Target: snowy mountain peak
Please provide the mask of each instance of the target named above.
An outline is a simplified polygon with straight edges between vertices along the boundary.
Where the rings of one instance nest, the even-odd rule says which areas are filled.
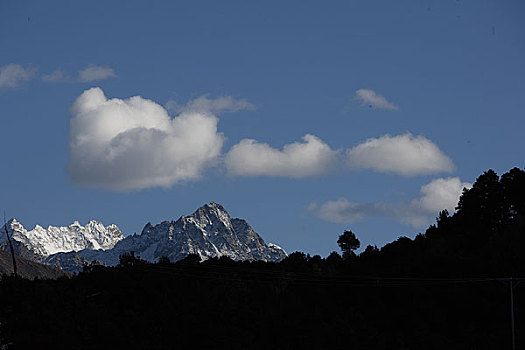
[[[31,230],[27,230],[15,219],[11,219],[6,225],[14,244],[16,247],[19,255],[35,260],[41,259],[55,253],[64,252],[77,251],[85,249],[100,249],[104,250],[113,248],[116,243],[124,238],[123,235],[116,225],[110,225],[105,227],[102,223],[92,220],[84,227],[77,221],[66,227],[62,227],[48,226],[47,228],[37,225]],[[5,242],[6,238],[3,234],[0,238],[0,249],[5,249]]]
[[[212,203],[206,204],[196,210],[191,216],[202,215],[210,215],[215,216],[221,218],[225,218],[229,219],[230,217],[229,215],[222,205],[218,204],[214,202],[210,202]]]
[[[221,225],[226,228],[231,229],[231,218],[227,211],[225,210],[223,206],[214,202],[209,203],[211,204],[206,204],[199,208],[194,213],[190,215],[185,217],[181,217],[181,221],[188,223],[194,223],[200,228],[206,231],[210,229],[213,231],[218,229]]]
[[[279,261],[287,256],[286,252],[275,244],[266,244],[262,239],[244,219],[232,219],[223,206],[214,202],[202,206],[190,215],[182,216],[176,221],[164,221],[156,225],[147,222],[141,234],[131,235],[120,241],[111,249],[103,251],[88,249],[75,253],[61,253],[52,255],[47,258],[46,262],[73,272],[77,272],[81,270],[83,262],[98,261],[108,265],[117,265],[120,255],[132,251],[141,258],[153,262],[164,256],[174,262],[184,258],[190,254],[197,254],[203,259],[215,257],[226,256],[236,260],[252,260]]]
[[[213,201],[208,204],[203,206],[203,207],[207,207],[212,209],[213,210],[218,213],[223,213],[229,216],[229,215],[223,206]]]
[[[4,225],[7,226],[9,232],[11,233],[11,230],[14,229],[19,228],[23,228],[23,227],[15,218],[11,218],[13,219],[8,220],[8,222]],[[5,230],[3,229],[2,229],[3,231]]]
[[[74,221],[73,223],[68,226],[70,227],[81,227],[80,223],[78,221]]]
[[[141,236],[147,236],[151,239],[160,239],[154,250],[148,249],[147,253],[139,256],[152,261],[161,256],[167,256],[173,261],[179,260],[190,254],[197,254],[203,259],[219,256],[227,256],[235,260],[254,260],[277,261],[285,257],[286,253],[279,246],[269,247],[245,220],[232,218],[223,206],[214,201],[197,209],[192,215],[182,216],[175,222],[164,222],[155,226],[147,225]]]

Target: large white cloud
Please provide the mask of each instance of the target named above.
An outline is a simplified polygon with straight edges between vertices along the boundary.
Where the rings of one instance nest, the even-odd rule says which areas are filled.
[[[35,75],[37,68],[35,67],[24,67],[18,64],[8,64],[10,65],[0,66],[0,89],[5,88],[15,88],[32,79]]]
[[[372,90],[368,89],[358,89],[355,94],[355,98],[362,101],[363,105],[367,105],[367,106],[379,109],[390,110],[398,110],[397,106],[386,100],[386,98]]]
[[[99,66],[91,64],[84,69],[79,71],[78,80],[81,82],[89,82],[103,80],[108,78],[117,77],[114,71],[111,67],[105,66]]]
[[[298,178],[323,174],[335,166],[337,159],[338,151],[333,150],[319,138],[313,135],[308,134],[303,137],[303,142],[295,142],[284,146],[282,150],[275,149],[265,143],[261,143],[251,139],[245,139],[233,146],[226,156],[225,163],[229,173],[233,175],[244,176],[276,176]]]
[[[199,178],[204,170],[215,161],[221,150],[224,138],[222,134],[217,132],[218,119],[214,115],[195,112],[185,112],[172,119],[163,107],[153,101],[137,96],[124,100],[115,98],[107,99],[100,88],[93,88],[83,92],[76,100],[71,108],[72,119],[70,123],[69,142],[70,159],[66,169],[72,181],[77,184],[119,191],[145,188],[155,186],[169,187],[177,182]]]
[[[349,165],[355,169],[371,169],[379,172],[388,173],[396,173],[405,176],[411,176],[444,172],[450,172],[454,170],[453,162],[433,142],[422,136],[414,136],[409,133],[393,136],[387,134],[378,138],[371,138],[347,151],[347,160]]]
[[[421,196],[407,203],[389,203],[385,202],[367,203],[358,203],[352,202],[344,198],[326,202],[319,206],[313,202],[308,209],[314,212],[321,218],[327,221],[341,223],[351,223],[373,217],[390,217],[402,223],[410,225],[414,227],[423,227],[430,224],[441,210],[446,209],[451,213],[453,213],[461,195],[463,188],[470,188],[471,184],[467,182],[463,182],[457,177],[435,179],[427,185],[422,186],[420,190]]]

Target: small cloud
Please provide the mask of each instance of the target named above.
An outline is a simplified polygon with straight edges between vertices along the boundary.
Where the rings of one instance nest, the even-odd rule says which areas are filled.
[[[355,94],[355,98],[363,102],[361,103],[372,108],[387,110],[398,110],[398,107],[386,100],[386,98],[372,90],[368,89],[358,89]]]
[[[363,219],[366,217],[377,216],[379,212],[378,207],[377,209],[378,204],[360,204],[348,201],[346,198],[340,198],[333,201],[328,201],[320,206],[313,203],[308,206],[308,210],[313,211],[321,218],[326,221],[340,223],[352,223]]]
[[[451,213],[453,213],[464,188],[470,189],[473,186],[469,183],[460,181],[459,177],[449,177],[436,179],[420,188],[421,196],[407,203],[389,203],[385,202],[367,203],[358,203],[352,202],[344,198],[332,201],[328,201],[320,206],[313,203],[309,205],[308,210],[314,212],[317,216],[326,221],[340,223],[352,223],[372,217],[388,217],[407,225],[418,228],[431,224],[437,215],[441,210],[446,209]]]
[[[318,208],[318,204],[315,202],[313,202],[309,204],[307,208],[308,211],[313,211],[317,209]]]
[[[395,173],[404,176],[411,176],[444,172],[452,172],[455,168],[453,162],[433,142],[422,136],[414,136],[409,133],[396,136],[391,136],[387,134],[379,138],[371,138],[347,151],[347,161],[350,167],[356,169],[370,169],[384,173]]]
[[[295,142],[284,146],[282,150],[275,149],[265,143],[261,143],[252,139],[245,139],[233,146],[227,154],[225,159],[225,163],[229,173],[233,175],[242,176],[270,176],[299,178],[324,174],[336,165],[339,151],[332,150],[329,146],[316,136],[308,134],[303,137],[303,142]]]
[[[62,69],[58,68],[53,72],[49,74],[46,74],[42,75],[41,79],[43,82],[50,83],[54,83],[68,81],[70,80],[70,78]]]
[[[178,113],[191,111],[203,113],[221,114],[227,112],[236,112],[242,110],[254,110],[256,106],[245,99],[236,99],[230,96],[222,96],[214,99],[208,98],[209,94],[205,94],[185,104],[179,104],[175,101],[171,100],[166,103],[167,109],[173,112]]]
[[[0,66],[0,89],[4,88],[6,89],[11,88],[15,88],[20,86],[24,83],[30,80],[35,76],[37,69],[36,67],[24,67],[18,64],[10,64],[8,65]]]
[[[116,77],[116,75],[113,70],[113,69],[107,66],[99,66],[91,64],[83,70],[79,71],[78,80],[81,82],[89,82],[102,80],[113,77]]]
[[[215,164],[220,154],[224,139],[223,135],[217,131],[218,119],[213,115],[194,112],[184,112],[172,119],[163,107],[153,101],[137,96],[126,99],[108,99],[100,88],[92,88],[83,92],[76,100],[70,110],[72,116],[69,133],[69,153],[70,157],[66,170],[70,178],[75,184],[117,191],[137,190],[152,187],[169,187],[176,183],[193,180],[200,178],[205,169]]]

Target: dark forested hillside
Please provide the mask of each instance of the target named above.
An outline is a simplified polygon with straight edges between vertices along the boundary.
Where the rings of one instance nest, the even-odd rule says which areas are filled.
[[[91,265],[76,277],[33,281],[5,276],[0,284],[0,342],[8,348],[119,348],[170,349],[174,348],[283,349],[512,349],[510,282],[513,287],[516,349],[525,348],[525,283],[520,280],[525,275],[525,171],[515,168],[500,177],[490,170],[481,175],[470,190],[464,190],[455,214],[441,212],[435,224],[413,239],[402,237],[380,249],[370,246],[357,256],[358,238],[350,229],[338,238],[344,255],[333,253],[325,258],[295,252],[279,263],[237,262],[224,258],[201,261],[194,255],[176,263],[163,259],[155,264],[149,264],[130,254],[122,256],[119,266],[112,268]]]
[[[57,278],[57,277],[70,275],[70,274],[54,267],[53,267],[18,257],[17,262],[18,274],[23,277],[28,279],[41,278]],[[0,249],[0,275],[7,274],[11,274],[13,271],[12,255],[8,252],[2,251]]]

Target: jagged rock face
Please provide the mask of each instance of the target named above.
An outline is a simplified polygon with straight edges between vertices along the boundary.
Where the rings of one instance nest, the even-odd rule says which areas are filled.
[[[102,223],[92,220],[85,226],[80,225],[77,221],[67,227],[62,227],[48,226],[46,229],[38,225],[32,230],[28,231],[16,220],[12,219],[6,225],[17,254],[18,255],[35,261],[39,261],[53,254],[64,252],[78,251],[86,249],[112,249],[118,241],[124,239],[123,235],[116,225],[110,225],[105,227]],[[0,250],[7,250],[7,240],[4,229],[0,236]]]
[[[222,206],[213,202],[200,208],[190,216],[182,217],[175,222],[161,224],[159,227],[154,227],[151,232],[163,236],[164,242],[155,250],[153,258],[158,258],[165,255],[173,261],[179,260],[190,254],[198,254],[203,259],[220,256],[226,256],[236,260],[253,260],[276,261],[280,260],[286,256],[283,250],[279,252],[272,252],[261,237],[257,234],[245,220],[237,219],[232,219]]]
[[[74,253],[61,253],[47,257],[46,262],[73,272],[77,272],[81,270],[80,262],[96,260],[108,265],[117,265],[120,255],[132,251],[141,258],[152,262],[163,256],[167,257],[173,262],[184,258],[189,254],[197,254],[203,259],[214,257],[226,256],[236,260],[250,260],[279,261],[286,256],[286,251],[274,244],[266,244],[262,238],[257,234],[245,220],[231,218],[224,208],[218,204],[213,202],[200,208],[189,216],[182,216],[176,221],[166,221],[154,226],[150,222],[145,226],[141,234],[129,236],[119,242],[111,249],[103,251],[85,250]]]

